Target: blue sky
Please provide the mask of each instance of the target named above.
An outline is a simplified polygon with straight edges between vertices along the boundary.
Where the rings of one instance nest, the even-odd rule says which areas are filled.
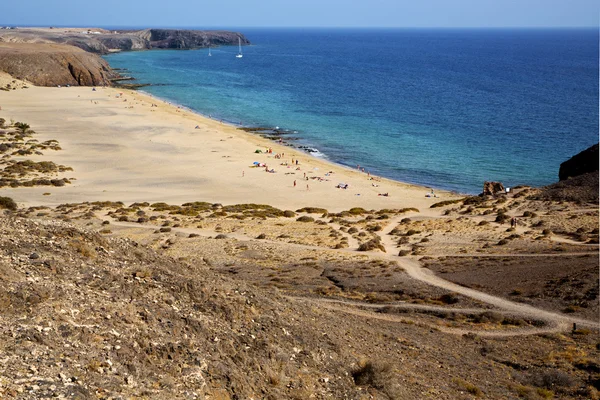
[[[271,0],[209,0],[103,0],[90,2],[77,0],[0,0],[0,24],[8,25],[105,26],[184,27],[565,27],[598,26],[599,0]]]

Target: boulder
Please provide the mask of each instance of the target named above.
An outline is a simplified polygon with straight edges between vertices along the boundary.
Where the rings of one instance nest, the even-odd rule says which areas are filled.
[[[483,191],[483,195],[495,195],[495,194],[500,192],[504,193],[505,189],[502,183],[498,182],[486,181],[485,183],[484,181]]]

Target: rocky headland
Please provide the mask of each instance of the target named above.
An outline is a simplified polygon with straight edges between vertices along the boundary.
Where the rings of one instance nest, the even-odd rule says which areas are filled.
[[[119,76],[99,55],[120,51],[128,51],[158,49],[196,49],[211,46],[234,45],[240,40],[244,46],[250,43],[241,33],[226,31],[181,30],[167,29],[148,29],[136,31],[110,31],[102,29],[66,28],[21,28],[9,30],[0,30],[0,70],[20,79],[26,80],[38,86],[54,86],[61,85],[84,86],[111,85]]]
[[[26,80],[38,86],[51,86],[62,85],[85,86],[109,85],[112,79],[118,77],[117,73],[111,70],[107,62],[98,56],[80,49],[73,46],[59,44],[37,43],[0,43],[0,70],[5,72],[16,78]]]

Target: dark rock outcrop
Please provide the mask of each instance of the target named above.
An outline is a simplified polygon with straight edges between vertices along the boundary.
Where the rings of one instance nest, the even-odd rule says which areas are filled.
[[[598,171],[599,167],[599,145],[596,144],[579,153],[561,164],[559,170],[559,180],[561,181],[587,173]]]
[[[502,183],[498,182],[495,182],[488,181],[484,182],[483,191],[483,195],[490,195],[492,196],[498,193],[504,193],[505,189]]]
[[[111,70],[107,62],[97,55],[85,51],[74,46],[43,43],[0,43],[0,70],[5,72],[16,78],[26,80],[38,86],[55,86],[59,85],[88,86],[110,85],[112,79],[116,78],[117,74]]]
[[[567,201],[571,201],[581,203],[593,203],[597,204],[599,201],[599,145],[596,144],[574,156],[560,165],[559,174],[560,181],[551,185],[544,187],[534,198],[542,200]]]

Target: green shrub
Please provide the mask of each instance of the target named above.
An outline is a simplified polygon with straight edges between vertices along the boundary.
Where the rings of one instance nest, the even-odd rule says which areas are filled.
[[[436,208],[443,207],[449,205],[460,203],[464,201],[466,199],[456,199],[454,200],[447,200],[435,203],[430,206],[430,208]]]
[[[306,207],[296,210],[297,213],[302,213],[317,214],[321,214],[328,213],[328,211],[327,210],[323,208],[311,207]]]
[[[307,216],[302,216],[297,219],[296,220],[296,221],[301,222],[314,222],[314,218]]]
[[[352,215],[360,215],[368,213],[368,211],[360,207],[355,207],[348,210],[348,213]]]

